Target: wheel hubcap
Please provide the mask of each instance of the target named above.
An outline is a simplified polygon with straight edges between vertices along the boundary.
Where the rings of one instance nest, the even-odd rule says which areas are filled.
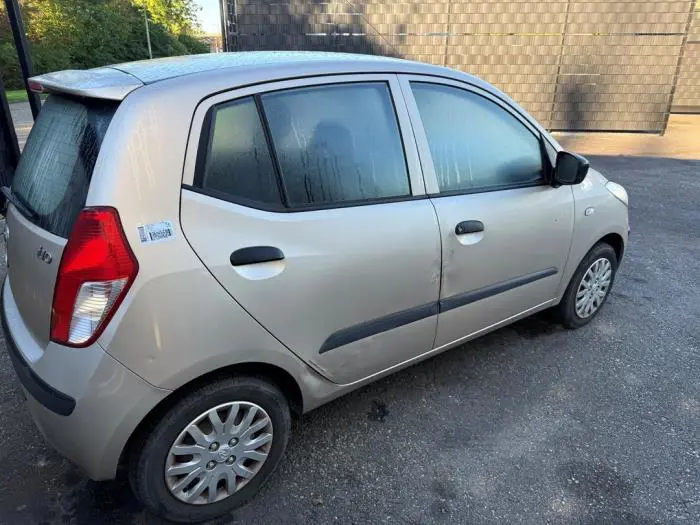
[[[166,485],[172,494],[181,501],[192,504],[207,504],[222,500],[244,487],[258,472],[268,457],[273,438],[272,422],[265,410],[256,404],[245,402],[231,402],[213,408],[199,415],[180,433],[170,448],[165,465],[165,477]]]
[[[612,267],[610,261],[605,258],[601,258],[593,262],[584,275],[579,285],[576,296],[575,311],[578,317],[584,319],[590,317],[599,309],[608,293],[612,280]]]

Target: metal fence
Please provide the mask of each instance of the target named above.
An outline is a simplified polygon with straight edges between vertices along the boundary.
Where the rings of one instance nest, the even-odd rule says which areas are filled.
[[[679,112],[687,112],[700,113],[700,3],[697,3],[695,9],[682,59],[674,97],[672,111]]]
[[[545,126],[555,130],[595,130],[661,132],[665,129],[694,0],[521,0],[359,0],[227,0],[227,30],[228,49],[248,50],[267,49],[309,49],[384,54],[444,65],[473,73],[501,88],[519,102]],[[697,98],[698,65],[686,76],[685,69],[692,61],[686,60],[680,77],[688,79]],[[688,57],[699,50],[689,46]]]

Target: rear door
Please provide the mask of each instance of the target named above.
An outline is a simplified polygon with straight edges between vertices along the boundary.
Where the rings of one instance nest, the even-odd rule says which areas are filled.
[[[281,82],[212,97],[196,112],[187,160],[181,214],[182,228],[195,251],[231,296],[286,346],[336,383],[353,383],[432,349],[435,335],[440,266],[439,230],[432,204],[427,200],[405,107],[394,104],[398,87],[395,75],[354,75]]]
[[[77,216],[84,206],[97,157],[104,137],[118,104],[113,101],[75,97],[53,94],[46,100],[29,136],[16,171],[11,190],[18,206],[10,205],[7,217],[7,229],[8,281],[19,311],[29,331],[41,348],[49,342],[51,310],[55,281],[62,252]]]
[[[415,129],[429,193],[440,223],[442,242],[443,266],[436,347],[447,345],[553,303],[568,256],[573,230],[574,201],[570,186],[556,188],[547,182],[550,167],[546,147],[540,140],[537,129],[513,108],[491,94],[456,82],[423,77],[402,77],[402,83]]]

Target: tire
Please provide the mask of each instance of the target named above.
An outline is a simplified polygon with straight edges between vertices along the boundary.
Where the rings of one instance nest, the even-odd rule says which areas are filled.
[[[195,523],[212,519],[232,511],[251,500],[275,469],[284,452],[290,432],[291,418],[288,402],[279,389],[265,380],[253,377],[241,377],[220,380],[192,391],[167,411],[132,449],[128,467],[131,486],[135,496],[152,513],[168,520],[185,523]],[[192,462],[197,463],[197,476],[202,476],[202,483],[210,487],[209,480],[222,476],[216,483],[222,483],[212,491],[207,488],[197,499],[186,503],[182,498],[195,493],[200,482],[196,476],[190,482],[185,479],[194,473],[166,477],[166,469],[180,468],[191,469]],[[248,459],[248,449],[256,441],[265,441],[271,434],[271,441],[257,449],[257,456],[267,455],[263,460]],[[196,449],[197,455],[170,455],[177,439],[182,448],[177,451]],[[216,407],[220,422],[218,435],[210,417]],[[203,432],[196,441],[186,429],[192,427],[191,423]],[[235,431],[239,427],[244,429],[251,412],[250,436]],[[247,479],[234,475],[232,480],[230,471],[247,474],[255,470],[255,475]],[[226,436],[238,436],[229,442],[223,442]],[[176,488],[181,480],[185,488]],[[261,431],[253,428],[265,424]],[[216,501],[209,502],[211,493]],[[210,439],[223,441],[215,444]]]
[[[615,250],[608,243],[599,243],[590,250],[583,259],[572,277],[561,301],[554,309],[555,319],[568,329],[577,329],[589,323],[599,312],[608,297],[613,285],[618,263]],[[610,266],[610,283],[604,291],[604,295],[595,308],[589,315],[585,316],[580,315],[576,308],[576,297],[584,277],[593,264],[604,258]],[[603,268],[606,263],[601,263]]]

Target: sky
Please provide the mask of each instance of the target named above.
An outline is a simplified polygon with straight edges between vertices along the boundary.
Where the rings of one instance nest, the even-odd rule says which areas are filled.
[[[220,33],[221,29],[220,21],[219,0],[195,0],[195,3],[203,7],[199,13],[199,18],[203,31],[208,34],[213,33]]]

